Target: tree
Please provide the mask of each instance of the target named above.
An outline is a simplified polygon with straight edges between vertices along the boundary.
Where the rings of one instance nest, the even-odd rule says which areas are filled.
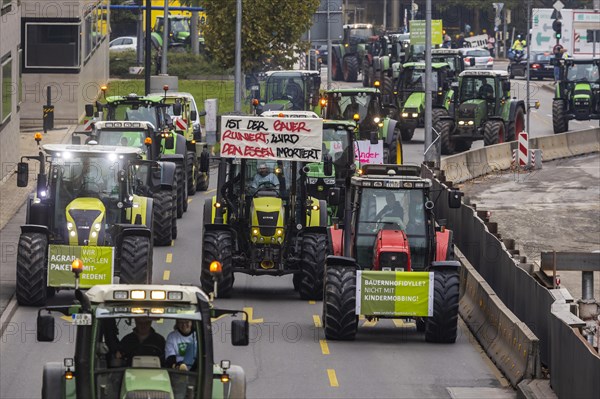
[[[285,68],[290,68],[296,59],[298,50],[306,50],[309,44],[301,42],[301,37],[310,27],[312,23],[312,16],[320,5],[320,0],[242,0],[242,69],[247,72],[260,70],[262,66],[268,64],[270,69],[277,66]],[[204,7],[207,15],[207,21],[204,31],[205,43],[213,59],[226,67],[234,67],[235,51],[235,36],[236,0],[181,0],[190,5],[200,5]]]

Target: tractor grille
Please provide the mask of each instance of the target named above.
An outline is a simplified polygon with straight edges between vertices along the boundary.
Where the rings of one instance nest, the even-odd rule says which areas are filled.
[[[403,253],[391,252],[385,252],[380,254],[380,269],[386,268],[390,268],[393,270],[396,268],[402,268],[406,271],[408,271],[408,258],[406,253],[402,252]]]
[[[259,226],[260,234],[263,236],[274,236],[279,216],[279,212],[265,212],[257,211],[257,215]]]
[[[128,399],[170,399],[170,396],[168,392],[161,391],[141,390],[136,391],[128,392],[125,398]]]
[[[320,200],[328,200],[329,186],[324,183],[323,179],[319,178],[315,184],[307,184],[306,186],[307,190],[307,194],[312,197],[316,198]]]
[[[461,104],[459,110],[459,116],[469,118],[475,118],[476,111],[478,106],[477,104]]]
[[[88,240],[94,222],[102,212],[99,210],[92,210],[70,209],[69,214],[73,219],[74,225],[77,230],[79,245],[84,245],[84,241]]]

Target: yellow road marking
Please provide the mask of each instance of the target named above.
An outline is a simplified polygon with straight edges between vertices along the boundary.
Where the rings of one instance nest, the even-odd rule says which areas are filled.
[[[326,340],[322,339],[323,340],[319,340],[320,346],[321,346],[322,354],[324,355],[328,355],[330,354],[327,342]]]
[[[372,327],[376,326],[377,322],[377,319],[376,319],[369,321],[370,320],[366,320],[362,325],[362,327]]]
[[[171,244],[170,246],[174,246],[175,242],[175,240],[173,240],[172,239]]]
[[[248,315],[248,320],[250,324],[264,323],[263,322],[263,318],[255,319],[253,317],[253,308],[251,307],[244,307],[243,309]]]
[[[163,279],[164,281],[168,281],[170,278],[170,270],[165,270],[163,273]]]
[[[64,315],[60,317],[62,319],[68,322],[72,322],[72,320],[73,320],[71,316],[68,316]]]
[[[394,319],[392,320],[394,324],[397,328],[402,328],[406,326],[406,325],[402,319]]]
[[[313,315],[313,321],[316,328],[318,328],[322,327],[321,320],[319,315]]]
[[[335,371],[334,369],[327,369],[327,371],[331,387],[339,387],[339,386]]]
[[[171,263],[172,261],[172,253],[167,253],[166,258],[166,263]]]
[[[316,304],[316,301],[312,300],[309,300],[308,303],[312,305]]]
[[[208,190],[204,193],[207,194],[217,191],[215,190],[217,189],[211,189],[209,190]]]
[[[192,198],[188,198],[188,204],[192,202],[193,199]]]

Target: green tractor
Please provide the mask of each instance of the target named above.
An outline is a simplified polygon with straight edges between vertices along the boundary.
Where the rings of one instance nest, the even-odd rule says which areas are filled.
[[[291,70],[289,71],[270,71],[266,73],[265,92],[265,97],[260,100],[260,90],[254,90],[253,95],[255,96],[253,100],[254,113],[260,115],[266,111],[311,111],[318,105],[321,80],[320,71],[303,71]]]
[[[157,159],[159,150],[153,125],[149,122],[128,122],[98,121],[94,123],[92,131],[84,132],[73,132],[72,144],[80,144],[81,140],[79,136],[83,134],[87,136],[87,143],[92,140],[100,145],[115,146],[126,146],[141,149],[142,159]],[[173,162],[158,162],[160,173],[160,189],[153,193],[153,230],[154,246],[170,246],[173,240],[177,238],[177,192],[176,167]]]
[[[396,89],[399,113],[399,122],[402,141],[406,142],[411,140],[417,127],[424,127],[425,111],[425,87],[426,65],[423,61],[416,63],[407,63],[402,66],[402,71]],[[450,86],[450,82],[448,78],[450,71],[449,65],[445,63],[431,63],[431,79],[432,103],[433,107],[444,109],[448,111],[451,105],[454,93]]]
[[[44,308],[37,314],[37,339],[41,342],[52,342],[56,340],[55,332],[66,326],[74,335],[74,356],[65,358],[62,362],[49,362],[43,366],[42,399],[88,398],[93,399],[126,398],[178,398],[195,399],[206,398],[225,399],[246,397],[246,384],[244,371],[240,366],[232,365],[229,360],[223,360],[218,364],[214,363],[213,331],[211,318],[240,314],[245,318],[231,320],[231,343],[235,346],[246,346],[249,341],[248,315],[241,311],[214,308],[209,298],[198,287],[173,285],[96,285],[84,293],[78,289],[73,303]],[[169,366],[169,358],[165,359],[164,338],[174,331],[176,324],[182,321],[191,322],[191,339],[178,345],[180,351],[184,354],[182,362],[175,367]],[[154,337],[160,335],[163,339],[146,339],[142,344],[128,348],[122,343],[134,334],[134,328],[142,324],[154,326]],[[60,316],[60,323],[56,326],[54,313]],[[74,265],[73,271],[79,275],[78,265]],[[163,343],[159,348],[155,342]]]
[[[555,134],[568,131],[569,120],[591,120],[596,119],[600,120],[600,58],[593,59],[560,59],[561,79],[557,85],[552,107],[553,127]]]
[[[453,82],[458,81],[458,77],[465,69],[465,63],[463,54],[457,49],[438,48],[431,50],[432,54],[432,63],[447,63],[449,66],[449,70],[447,74],[447,79]],[[473,58],[472,60],[474,66],[475,61]]]
[[[88,265],[81,277],[80,287],[85,288],[113,282],[113,276],[119,276],[121,283],[149,283],[152,279],[152,257],[153,193],[160,186],[160,170],[156,162],[142,160],[140,149],[113,146],[48,144],[41,146],[38,156],[23,157],[40,163],[36,189],[27,202],[26,223],[22,225],[19,239],[16,272],[16,295],[19,305],[34,306],[45,305],[47,298],[55,294],[56,290],[74,288],[70,272],[71,261],[76,257],[84,259]],[[26,187],[28,183],[28,163],[21,161],[18,165],[17,186]],[[41,135],[35,139],[41,141]]]
[[[373,27],[371,24],[352,24],[343,26],[343,38],[342,43],[332,45],[332,64],[331,66],[332,80],[336,81],[355,82],[358,80],[358,76],[361,70],[366,51],[366,45],[374,34]]]
[[[322,297],[323,262],[327,251],[326,229],[328,221],[327,202],[308,195],[306,188],[306,175],[305,162],[287,158],[275,160],[239,157],[229,159],[226,146],[222,145],[216,196],[205,201],[203,217],[203,253],[200,279],[204,291],[223,297],[231,296],[235,273],[278,276],[294,273],[294,285],[303,299],[318,299]],[[264,126],[262,124],[304,124],[301,118],[281,118],[245,117],[239,116],[242,125]],[[309,151],[320,157],[322,145],[313,141],[314,147],[309,149],[288,143],[290,151],[300,154]],[[324,157],[324,175],[329,176],[333,175],[331,158]],[[222,136],[230,134],[228,129]]]
[[[147,155],[152,155],[152,160],[174,163],[176,167],[177,205],[177,217],[181,219],[188,206],[188,180],[187,173],[188,169],[187,142],[185,137],[173,131],[172,120],[167,113],[169,105],[165,103],[165,96],[139,96],[134,93],[123,96],[109,96],[105,98],[106,103],[95,102],[98,116],[95,120],[118,121],[142,121],[149,122],[153,127],[155,134],[152,142],[154,150]],[[94,117],[94,108],[92,104],[86,104],[86,116]]]
[[[370,64],[368,71],[363,68],[363,87],[372,87],[375,81],[380,81],[383,95],[392,95],[394,83],[398,80],[400,73],[399,68],[410,55],[411,47],[410,45],[409,34],[401,33],[388,33],[385,35],[381,35],[377,41],[372,44],[373,50],[379,51],[371,56],[368,53],[365,57],[365,62]]]
[[[368,140],[372,142],[383,141],[383,158],[385,163],[402,164],[403,154],[400,126],[395,119],[390,118],[390,114],[395,110],[389,97],[382,94],[378,88],[379,82],[375,81],[377,87],[369,88],[354,88],[330,90],[326,91],[320,105],[322,107],[320,111],[324,118],[336,121],[340,120],[355,121],[358,125],[356,140]]]
[[[433,108],[433,129],[440,134],[441,148],[441,153],[448,155],[458,152],[469,150],[473,141],[483,139],[485,146],[516,140],[519,132],[524,131],[524,124],[526,109],[524,101],[511,98],[510,91],[510,80],[506,71],[494,70],[465,70],[459,76],[459,81],[453,104],[450,108],[450,112],[442,107]]]
[[[183,50],[191,48],[191,18],[187,16],[177,15],[168,15],[168,34],[169,38],[168,47],[172,49]],[[164,16],[157,16],[153,30],[151,34],[151,38],[153,45],[156,49],[162,49],[164,28]],[[202,52],[204,48],[204,38],[199,36],[198,38],[200,51]]]
[[[334,253],[326,258],[322,321],[326,338],[330,340],[354,340],[358,329],[359,315],[364,316],[369,321],[388,318],[415,321],[417,330],[424,333],[427,342],[451,343],[456,341],[459,300],[459,277],[460,263],[455,261],[452,232],[436,221],[433,209],[435,205],[431,198],[438,197],[431,192],[431,180],[422,176],[421,166],[413,165],[365,165],[361,174],[351,177],[346,198],[346,212],[344,229],[330,227],[328,232]],[[449,197],[449,208],[460,208],[460,192],[455,191]]]

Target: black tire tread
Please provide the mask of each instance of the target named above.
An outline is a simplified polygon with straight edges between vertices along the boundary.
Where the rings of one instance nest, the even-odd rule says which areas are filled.
[[[500,133],[503,128],[504,130],[504,122],[497,120],[488,120],[484,126],[484,146],[494,145],[500,143]]]
[[[457,335],[458,309],[459,305],[459,273],[454,270],[434,271],[434,293],[433,316],[427,319],[425,327],[425,338],[427,342],[444,343],[455,343]]]
[[[553,128],[555,134],[563,133],[568,131],[568,120],[566,119],[564,105],[564,100],[560,99],[555,99],[552,104]]]
[[[308,233],[303,235],[301,254],[301,276],[299,287],[299,294],[302,299],[315,300],[321,300],[323,297],[323,282],[324,266],[328,248],[327,243],[327,238],[325,234],[316,234]]]
[[[173,238],[173,223],[174,221],[172,213],[173,209],[173,198],[171,190],[168,191],[162,190],[154,194],[153,199],[153,223],[154,245],[159,246],[166,246],[170,245]]]
[[[123,238],[121,247],[120,266],[120,284],[148,284],[152,282],[152,250],[150,240],[148,237],[132,235]]]
[[[340,267],[331,267],[326,269],[323,308],[323,325],[326,338],[332,340],[354,340],[357,332],[358,324],[358,317],[355,313],[356,301],[356,273],[354,268]]]
[[[45,306],[47,299],[47,287],[46,258],[48,243],[47,237],[43,234],[37,233],[22,233],[19,238],[17,258],[16,275],[16,296],[19,305],[26,306]]]
[[[233,252],[233,239],[232,234],[228,231],[213,230],[209,231],[205,231],[203,237],[203,249],[201,273],[200,279],[203,290],[207,293],[214,292],[214,284],[209,269],[210,263],[215,260],[219,261],[222,265],[222,274],[217,286],[217,296],[221,298],[226,298],[231,296],[233,284],[232,258]]]
[[[432,114],[432,123],[434,130],[440,134],[440,150],[442,155],[449,155],[453,154],[456,150],[456,142],[451,139],[451,135],[453,128],[453,124],[450,120],[441,118],[448,115],[447,111],[443,109],[439,108],[434,108]]]
[[[357,57],[354,54],[349,56],[345,56],[342,61],[343,80],[346,82],[357,82],[358,79],[359,65]]]
[[[196,155],[193,151],[188,151],[186,154],[187,179],[188,195],[192,196],[195,195],[197,186],[196,183],[199,172],[199,168],[197,164]]]

